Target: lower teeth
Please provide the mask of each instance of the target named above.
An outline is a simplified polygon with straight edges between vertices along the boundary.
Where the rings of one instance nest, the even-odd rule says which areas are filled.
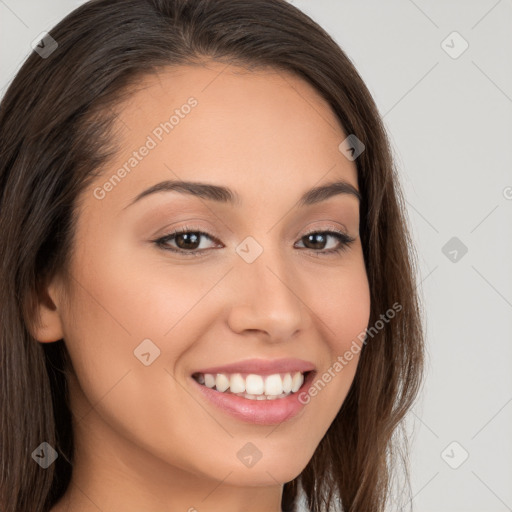
[[[256,395],[243,392],[241,393],[233,393],[230,391],[226,391],[222,393],[231,394],[252,400],[271,400],[284,398],[293,393],[290,392],[286,393],[284,392],[279,395]],[[214,388],[208,388],[217,391],[214,386]]]
[[[290,395],[292,393],[282,393],[279,395],[256,395],[245,393],[230,393],[247,399],[256,400],[272,400],[277,399],[284,398]]]

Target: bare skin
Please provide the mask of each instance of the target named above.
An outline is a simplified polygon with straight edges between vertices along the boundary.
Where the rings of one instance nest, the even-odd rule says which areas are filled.
[[[280,512],[283,485],[301,473],[342,405],[357,369],[358,354],[294,417],[276,426],[261,426],[234,418],[204,399],[190,381],[193,370],[254,358],[271,359],[294,357],[313,362],[321,376],[369,324],[370,298],[359,232],[359,199],[344,192],[310,206],[297,206],[298,199],[311,188],[342,179],[358,189],[356,166],[337,149],[346,136],[330,107],[309,84],[290,74],[268,70],[249,71],[211,61],[204,66],[174,68],[147,78],[145,87],[134,94],[116,122],[123,149],[81,198],[70,281],[56,275],[40,298],[41,324],[31,330],[40,343],[64,338],[76,372],[70,379],[71,406],[74,419],[76,458],[70,488],[51,512],[137,512],[146,511],[251,512]],[[139,193],[164,180],[186,180],[230,187],[242,200],[233,205],[170,190],[151,194],[130,205]],[[185,225],[205,232],[195,256],[171,252],[153,242]],[[103,185],[147,140],[149,134],[158,144],[113,187]],[[356,239],[339,253],[324,253],[341,242],[328,234],[323,245],[305,240],[310,231],[324,233],[335,228]],[[250,264],[234,250],[250,235],[264,251]],[[133,352],[147,338],[159,348],[161,354],[146,367]],[[249,441],[263,454],[253,467],[245,467],[236,454]],[[175,109],[182,109],[179,121],[159,142],[153,132]],[[176,238],[165,243],[171,248],[188,247]],[[191,96],[198,101],[192,109],[181,108]]]

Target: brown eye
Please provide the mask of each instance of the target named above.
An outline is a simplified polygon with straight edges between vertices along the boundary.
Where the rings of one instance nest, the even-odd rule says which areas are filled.
[[[313,233],[303,237],[304,242],[307,247],[311,249],[322,250],[327,242],[328,234],[326,237],[324,233]]]
[[[197,229],[185,227],[153,241],[159,248],[188,256],[200,256],[210,249],[215,247],[215,243],[219,246],[220,242],[207,233]],[[299,240],[303,245],[300,249],[308,249],[319,255],[327,255],[340,252],[347,249],[348,247],[355,239],[340,231],[326,230],[328,231],[317,231],[306,234]],[[215,242],[213,246],[201,247],[203,240],[209,240]],[[333,243],[331,240],[338,241]]]
[[[189,228],[185,227],[168,234],[153,242],[157,245],[157,246],[165,250],[190,255],[199,255],[212,247],[202,247],[204,239],[214,241],[213,237],[206,233],[197,229]]]
[[[191,232],[193,233],[180,233],[174,236],[175,244],[181,249],[197,249],[199,246],[200,238],[202,235],[197,233]]]
[[[310,249],[321,254],[337,253],[348,248],[348,247],[355,239],[345,233],[336,231],[318,231],[306,234],[301,239],[306,249]],[[336,239],[338,244],[333,247],[326,248],[330,238]]]

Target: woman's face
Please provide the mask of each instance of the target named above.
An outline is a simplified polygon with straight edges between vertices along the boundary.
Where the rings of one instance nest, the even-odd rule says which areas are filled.
[[[65,293],[56,277],[51,288],[61,331],[72,360],[75,375],[70,382],[72,408],[76,421],[77,464],[135,482],[150,476],[152,487],[174,475],[237,486],[274,486],[291,480],[303,470],[342,405],[356,372],[358,353],[337,372],[334,365],[367,326],[370,312],[369,290],[359,233],[359,199],[345,188],[300,199],[313,188],[340,181],[358,189],[356,165],[338,149],[347,136],[328,105],[311,86],[293,75],[272,71],[249,71],[217,63],[204,66],[174,68],[150,77],[123,108],[115,124],[122,149],[81,198],[75,239],[76,251]],[[210,389],[209,395],[221,395],[229,410],[207,396],[192,375],[202,370],[250,361],[244,372],[258,375],[241,381],[256,395],[269,374],[282,373],[282,379],[270,378],[269,393],[290,381],[284,373],[315,368],[314,384],[330,368],[331,378],[304,406],[297,401],[298,393],[284,399],[253,400]],[[212,188],[200,191],[185,186],[143,194],[158,183],[180,181],[229,189],[234,199]],[[290,366],[255,367],[250,360],[273,362],[287,358],[303,360],[304,367],[293,361]],[[345,246],[332,230],[339,230],[355,240]],[[191,232],[166,239],[175,229]],[[226,375],[230,383],[236,367]]]

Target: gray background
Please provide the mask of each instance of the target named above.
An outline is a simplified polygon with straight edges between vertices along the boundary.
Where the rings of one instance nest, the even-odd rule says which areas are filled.
[[[409,217],[419,256],[420,271],[418,278],[425,306],[428,348],[427,377],[421,398],[409,416],[409,426],[414,430],[411,471],[414,510],[421,512],[469,511],[494,512],[512,510],[512,275],[512,0],[451,1],[401,0],[382,1],[330,0],[291,0],[324,27],[349,55],[373,94],[390,135],[405,192]],[[0,0],[0,96],[31,49],[29,44],[82,2],[57,0]],[[464,46],[464,39],[469,46],[461,55],[457,55]]]

